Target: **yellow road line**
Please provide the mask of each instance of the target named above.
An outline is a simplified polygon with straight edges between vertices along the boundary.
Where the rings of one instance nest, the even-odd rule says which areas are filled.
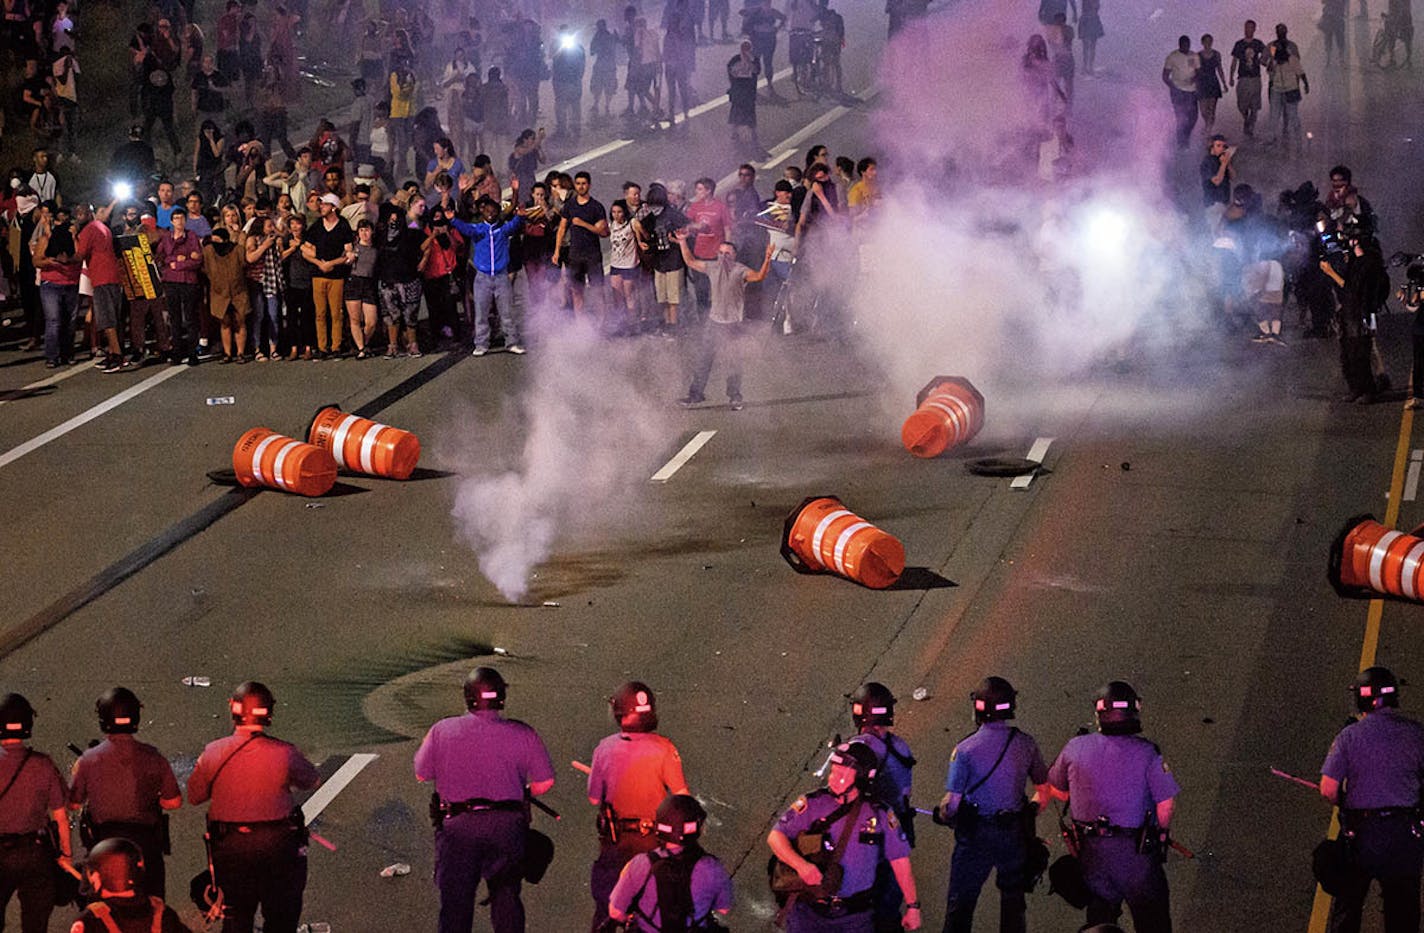
[[[1404,410],[1401,420],[1383,525],[1392,529],[1397,523],[1401,505],[1404,482],[1412,434],[1413,410]],[[1359,664],[1360,671],[1375,664],[1379,640],[1384,602],[1378,598],[1369,602]],[[1309,933],[1325,933],[1332,898],[1317,885],[1308,929]],[[1338,808],[1333,811],[1326,838],[1335,838],[1339,831]]]

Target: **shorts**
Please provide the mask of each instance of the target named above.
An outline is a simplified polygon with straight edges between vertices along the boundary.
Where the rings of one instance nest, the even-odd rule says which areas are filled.
[[[570,283],[580,285],[601,283],[604,277],[601,259],[597,260],[582,258],[569,258],[565,265]]]
[[[374,305],[378,303],[378,292],[375,279],[369,277],[352,275],[346,281],[343,294],[343,300],[347,302],[358,301],[364,304],[370,304]]]
[[[115,284],[94,286],[93,305],[93,317],[95,328],[100,331],[117,328],[123,294],[122,286]]]
[[[609,277],[632,282],[636,282],[640,276],[641,270],[638,266],[626,268],[610,268],[609,273]]]
[[[380,282],[379,287],[379,305],[381,315],[388,325],[412,327],[416,326],[422,293],[422,283],[418,279],[411,282]]]
[[[675,305],[679,304],[683,277],[683,270],[680,269],[672,272],[654,271],[654,284],[655,296],[657,303]]]

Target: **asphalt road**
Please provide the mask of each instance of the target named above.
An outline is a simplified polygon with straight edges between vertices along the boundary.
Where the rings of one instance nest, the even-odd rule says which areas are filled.
[[[562,812],[555,867],[527,897],[531,931],[580,930],[588,913],[587,874],[596,846],[581,777],[573,768],[611,728],[605,699],[622,680],[638,676],[658,691],[663,730],[681,746],[691,784],[712,813],[705,844],[737,870],[736,929],[769,929],[763,837],[777,811],[814,784],[828,738],[851,730],[844,697],[867,677],[887,682],[901,699],[898,726],[918,755],[916,803],[935,803],[952,743],[972,728],[966,692],[989,671],[1009,677],[1021,690],[1020,722],[1051,755],[1090,717],[1092,692],[1111,677],[1131,680],[1145,696],[1146,734],[1160,742],[1184,789],[1173,834],[1198,854],[1168,865],[1179,929],[1308,930],[1313,910],[1308,854],[1330,817],[1319,797],[1269,775],[1272,765],[1312,778],[1349,705],[1344,687],[1360,661],[1367,606],[1337,599],[1324,580],[1325,550],[1347,515],[1386,510],[1386,492],[1415,441],[1396,404],[1342,406],[1334,343],[1294,339],[1283,349],[1252,346],[1197,317],[1153,322],[1121,351],[1122,366],[1094,365],[1067,382],[1027,372],[961,372],[985,388],[989,424],[973,445],[934,461],[913,460],[898,445],[898,426],[914,402],[901,388],[936,374],[888,371],[863,330],[847,345],[757,334],[742,413],[716,403],[685,413],[670,402],[685,390],[689,345],[652,339],[591,344],[550,332],[526,356],[187,368],[18,457],[16,450],[169,370],[110,377],[88,369],[0,404],[0,564],[10,585],[0,618],[0,685],[27,694],[39,710],[35,745],[57,757],[95,733],[90,699],[120,681],[145,699],[145,730],[185,776],[203,742],[226,731],[225,689],[247,677],[265,680],[279,696],[275,730],[332,771],[354,753],[378,755],[326,807],[314,827],[338,849],[313,848],[305,916],[347,932],[434,924],[431,839],[409,759],[428,724],[459,709],[459,683],[472,665],[493,660],[511,681],[509,712],[542,731],[559,773],[549,802]],[[1314,77],[1306,121],[1313,147],[1304,161],[1246,147],[1242,174],[1269,193],[1348,160],[1385,219],[1386,250],[1418,244],[1418,192],[1394,167],[1410,164],[1413,142],[1397,120],[1420,100],[1411,76],[1353,69]],[[213,487],[204,473],[228,465],[233,440],[254,424],[297,433],[319,405],[333,402],[417,433],[424,446],[420,473],[406,484],[344,475],[335,495],[318,500]],[[903,540],[912,569],[901,587],[874,593],[838,579],[793,574],[776,553],[784,515],[805,496],[829,493]],[[1100,58],[1110,75],[1079,84],[1079,145],[1100,160],[1124,143],[1105,114],[1129,92],[1161,96],[1155,73],[1178,31],[1228,30],[1229,13],[1197,25],[1175,5],[1109,23]],[[518,541],[556,530],[520,604],[512,606],[484,576],[450,512],[466,484],[511,471],[526,479],[501,505]],[[622,147],[590,162],[596,195],[629,178],[731,172],[722,109],[697,118],[687,132]],[[763,109],[762,141],[775,155],[823,140],[838,154],[880,150],[884,102],[852,108],[797,139],[828,108],[809,102]],[[929,930],[940,924],[951,840],[926,824],[914,859]],[[1038,438],[1050,438],[1044,474],[1025,491],[963,469],[969,457],[1024,454]],[[1377,656],[1410,680],[1422,662],[1410,606],[1385,608]],[[173,878],[199,869],[201,813],[184,808],[176,817]],[[1073,930],[1077,918],[1042,889],[1029,900],[1034,929]],[[16,390],[48,375],[29,355],[0,357],[0,387]],[[1398,381],[1407,375],[1407,324],[1388,317],[1381,339]],[[846,59],[852,91],[881,86],[869,49],[853,46]],[[648,479],[701,431],[717,433],[664,484]],[[1171,163],[1168,188],[1192,203],[1196,153]],[[881,31],[878,9],[847,10],[854,29]],[[397,861],[414,866],[410,876],[382,881],[376,872]],[[993,891],[986,891],[978,928],[994,929]],[[1403,501],[1400,527],[1424,521],[1416,502]],[[183,686],[188,675],[211,677],[213,688]],[[1322,51],[1306,33],[1307,65]]]

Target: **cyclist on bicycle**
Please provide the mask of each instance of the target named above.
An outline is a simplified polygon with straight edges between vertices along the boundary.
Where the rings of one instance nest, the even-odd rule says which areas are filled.
[[[832,85],[837,95],[844,95],[841,64],[841,52],[845,44],[846,34],[844,18],[829,6],[829,0],[820,0],[821,9],[818,19],[822,62],[823,82]]]
[[[793,71],[793,81],[799,95],[806,92],[814,51],[813,34],[818,24],[820,9],[818,0],[792,0],[787,17],[789,33],[789,56]]]

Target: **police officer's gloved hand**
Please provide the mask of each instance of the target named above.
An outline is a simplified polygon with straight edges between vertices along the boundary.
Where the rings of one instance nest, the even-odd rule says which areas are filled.
[[[934,807],[932,811],[932,821],[939,825],[950,827],[954,826],[954,816],[946,814],[943,804],[939,804]]]

